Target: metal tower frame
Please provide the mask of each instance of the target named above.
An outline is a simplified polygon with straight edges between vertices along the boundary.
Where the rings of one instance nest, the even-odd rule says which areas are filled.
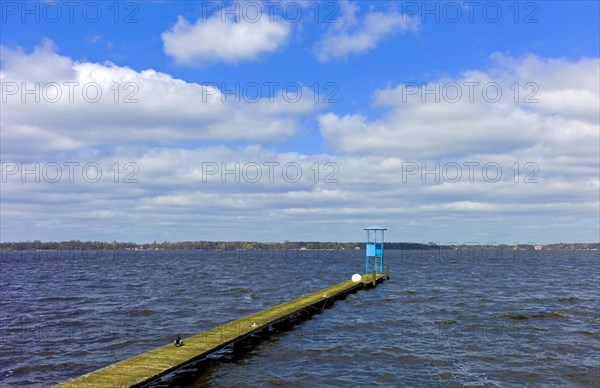
[[[375,226],[363,229],[367,232],[366,249],[366,261],[365,263],[366,273],[370,273],[374,271],[378,274],[384,274],[384,251],[383,247],[384,241],[384,232],[388,229]]]

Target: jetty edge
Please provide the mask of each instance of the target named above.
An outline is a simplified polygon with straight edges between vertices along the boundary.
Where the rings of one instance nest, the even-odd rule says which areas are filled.
[[[385,274],[373,272],[362,275],[359,283],[348,280],[332,286],[227,323],[204,332],[184,339],[184,346],[176,347],[172,343],[98,369],[67,381],[57,386],[62,388],[77,387],[142,387],[186,365],[199,360],[229,345],[242,340],[254,334],[267,332],[271,330],[271,326],[290,320],[293,315],[303,312],[317,312],[337,299],[360,289],[374,287],[385,278],[389,279],[389,266]]]

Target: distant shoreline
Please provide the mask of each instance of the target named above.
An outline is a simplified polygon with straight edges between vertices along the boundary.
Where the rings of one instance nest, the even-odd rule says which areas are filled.
[[[36,240],[24,242],[0,242],[0,249],[4,251],[43,250],[113,250],[117,249],[128,250],[229,250],[234,251],[243,250],[364,250],[364,242],[309,242],[301,241],[293,242],[289,241],[268,243],[251,241],[197,241],[150,243],[84,241],[75,240],[58,242],[44,242]],[[429,243],[395,242],[385,242],[385,248],[398,250],[445,250],[468,249],[494,249],[517,250],[600,250],[600,243],[565,243],[539,244],[530,243],[520,244],[505,244],[449,243],[445,244]]]

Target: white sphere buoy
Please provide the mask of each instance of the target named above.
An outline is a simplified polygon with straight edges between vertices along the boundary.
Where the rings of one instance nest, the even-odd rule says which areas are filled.
[[[362,277],[360,274],[354,274],[351,279],[355,283],[357,283],[361,281]]]

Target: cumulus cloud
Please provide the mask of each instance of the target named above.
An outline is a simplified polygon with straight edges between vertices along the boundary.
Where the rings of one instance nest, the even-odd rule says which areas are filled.
[[[326,34],[314,47],[315,56],[321,62],[329,62],[334,60],[346,58],[349,54],[362,54],[376,47],[380,41],[395,34],[410,31],[417,31],[418,23],[416,19],[404,14],[394,11],[386,12],[370,11],[365,14],[363,18],[359,20],[357,4],[342,0],[340,4],[341,15],[337,23],[331,25]]]
[[[508,154],[525,151],[534,154],[561,156],[575,156],[589,160],[597,157],[599,136],[598,122],[600,101],[598,59],[584,59],[574,62],[563,60],[545,60],[532,56],[516,59],[495,55],[495,66],[488,71],[469,71],[456,78],[441,79],[425,84],[404,84],[375,91],[374,105],[388,110],[379,117],[371,119],[359,114],[338,115],[330,112],[319,116],[319,123],[323,137],[334,150],[345,153],[398,155],[405,159],[429,159],[491,154]]]
[[[31,173],[27,183],[19,183],[19,174],[8,177],[8,183],[3,185],[3,212],[3,238],[10,241],[13,236],[25,235],[45,239],[60,239],[69,236],[112,241],[122,236],[139,241],[218,239],[274,241],[286,239],[303,240],[339,240],[341,226],[349,230],[343,234],[349,239],[362,240],[362,228],[369,224],[382,223],[390,228],[390,240],[428,242],[432,235],[444,235],[446,240],[440,242],[548,242],[560,240],[564,225],[580,225],[579,235],[582,240],[593,241],[597,228],[593,221],[598,208],[597,193],[600,188],[598,179],[591,174],[553,180],[552,174],[561,171],[568,175],[572,167],[557,164],[550,173],[547,159],[536,159],[540,167],[537,183],[515,182],[510,167],[518,156],[512,155],[475,157],[455,160],[461,165],[466,162],[496,162],[505,173],[497,182],[483,178],[481,165],[475,168],[471,183],[463,166],[463,178],[454,183],[433,175],[408,174],[405,160],[394,156],[310,155],[293,152],[278,152],[258,146],[232,147],[219,146],[192,149],[160,148],[142,150],[118,149],[110,155],[102,155],[93,160],[104,168],[102,179],[93,184],[81,178],[81,166],[76,166],[74,183],[70,183],[65,175],[58,183],[33,183]],[[134,161],[139,168],[134,175],[136,183],[125,183],[124,161]],[[119,182],[115,184],[113,164],[120,161],[121,174]],[[285,165],[294,166],[284,173]],[[434,171],[433,162],[426,167]],[[257,165],[262,172],[257,176]]]
[[[495,56],[492,68],[471,70],[456,77],[440,79],[440,84],[478,82],[482,85],[496,82],[505,93],[497,103],[486,102],[479,87],[471,103],[463,85],[464,98],[456,102],[421,100],[422,89],[434,90],[434,83],[412,86],[407,96],[406,85],[395,85],[373,92],[373,103],[384,110],[380,116],[326,113],[318,116],[321,134],[336,153],[329,155],[278,151],[256,144],[235,145],[227,142],[259,143],[290,139],[302,118],[317,114],[312,98],[292,105],[281,98],[253,103],[222,103],[219,90],[211,88],[206,104],[201,101],[207,86],[187,82],[153,70],[138,71],[108,63],[78,62],[59,55],[48,43],[30,53],[3,48],[2,82],[42,81],[97,82],[108,94],[113,83],[137,82],[137,104],[116,104],[111,98],[92,105],[80,99],[72,103],[20,103],[20,96],[2,105],[2,221],[0,230],[3,240],[38,239],[62,240],[71,239],[152,241],[218,239],[271,241],[276,240],[339,240],[341,227],[347,240],[363,240],[362,227],[379,223],[389,228],[389,240],[427,242],[444,235],[444,242],[546,243],[573,239],[570,230],[582,241],[594,241],[598,234],[598,136],[598,59],[549,60],[531,56],[523,58]],[[528,81],[537,83],[536,103],[525,103],[521,100],[531,92],[522,88]],[[95,171],[81,171],[91,161],[102,168],[102,179],[94,182]],[[510,87],[518,81],[522,93],[516,103]],[[198,145],[193,141],[212,139],[223,144],[218,146]],[[53,183],[57,163],[62,167],[62,178]],[[75,162],[73,181],[64,162]],[[14,162],[26,162],[29,173],[23,175],[23,166]]]
[[[76,148],[134,144],[159,145],[181,145],[196,141],[282,142],[299,131],[299,121],[312,113],[317,107],[313,98],[291,99],[279,92],[274,96],[263,95],[255,99],[223,94],[217,85],[206,85],[188,82],[151,69],[139,71],[109,63],[78,62],[58,54],[51,42],[45,42],[31,53],[26,53],[21,50],[2,47],[3,59],[1,72],[3,108],[1,122],[3,130],[2,152],[4,157],[22,156],[24,150],[66,151]],[[307,89],[303,96],[313,96]]]
[[[597,219],[600,207],[598,169],[600,134],[600,59],[584,58],[579,60],[547,59],[531,56],[516,58],[495,54],[490,69],[469,71],[455,78],[445,78],[424,84],[405,84],[374,91],[373,104],[385,112],[372,118],[356,113],[340,115],[331,112],[320,115],[318,120],[323,137],[349,169],[356,172],[342,181],[354,190],[364,190],[363,182],[374,182],[377,189],[363,193],[364,197],[386,209],[386,220],[395,215],[418,229],[425,227],[432,233],[439,232],[451,239],[464,242],[466,236],[478,242],[503,240],[502,224],[522,241],[557,241],[566,239],[558,232],[567,226],[590,231],[583,239],[593,239],[598,232]],[[463,95],[456,100],[450,90],[443,91],[446,85],[462,85]],[[467,85],[478,85],[471,101]],[[408,235],[412,234],[410,227],[396,225]],[[488,94],[482,93],[484,86],[494,84]],[[460,231],[454,237],[449,227]],[[495,89],[502,90],[502,96],[496,96]]]
[[[2,80],[17,79],[23,81],[31,81],[44,83],[51,82],[58,82],[71,80],[75,76],[75,72],[73,68],[74,63],[70,58],[56,54],[56,45],[50,40],[46,38],[28,55],[19,47],[15,49],[0,45],[1,74]]]
[[[237,21],[232,18],[222,20],[221,15],[217,14],[205,20],[199,18],[193,25],[180,15],[176,23],[167,31],[162,34],[164,51],[179,63],[187,65],[195,65],[222,61],[233,63],[255,60],[261,56],[275,52],[284,45],[290,32],[290,25],[284,21],[270,20],[264,16],[255,22],[242,18]]]

